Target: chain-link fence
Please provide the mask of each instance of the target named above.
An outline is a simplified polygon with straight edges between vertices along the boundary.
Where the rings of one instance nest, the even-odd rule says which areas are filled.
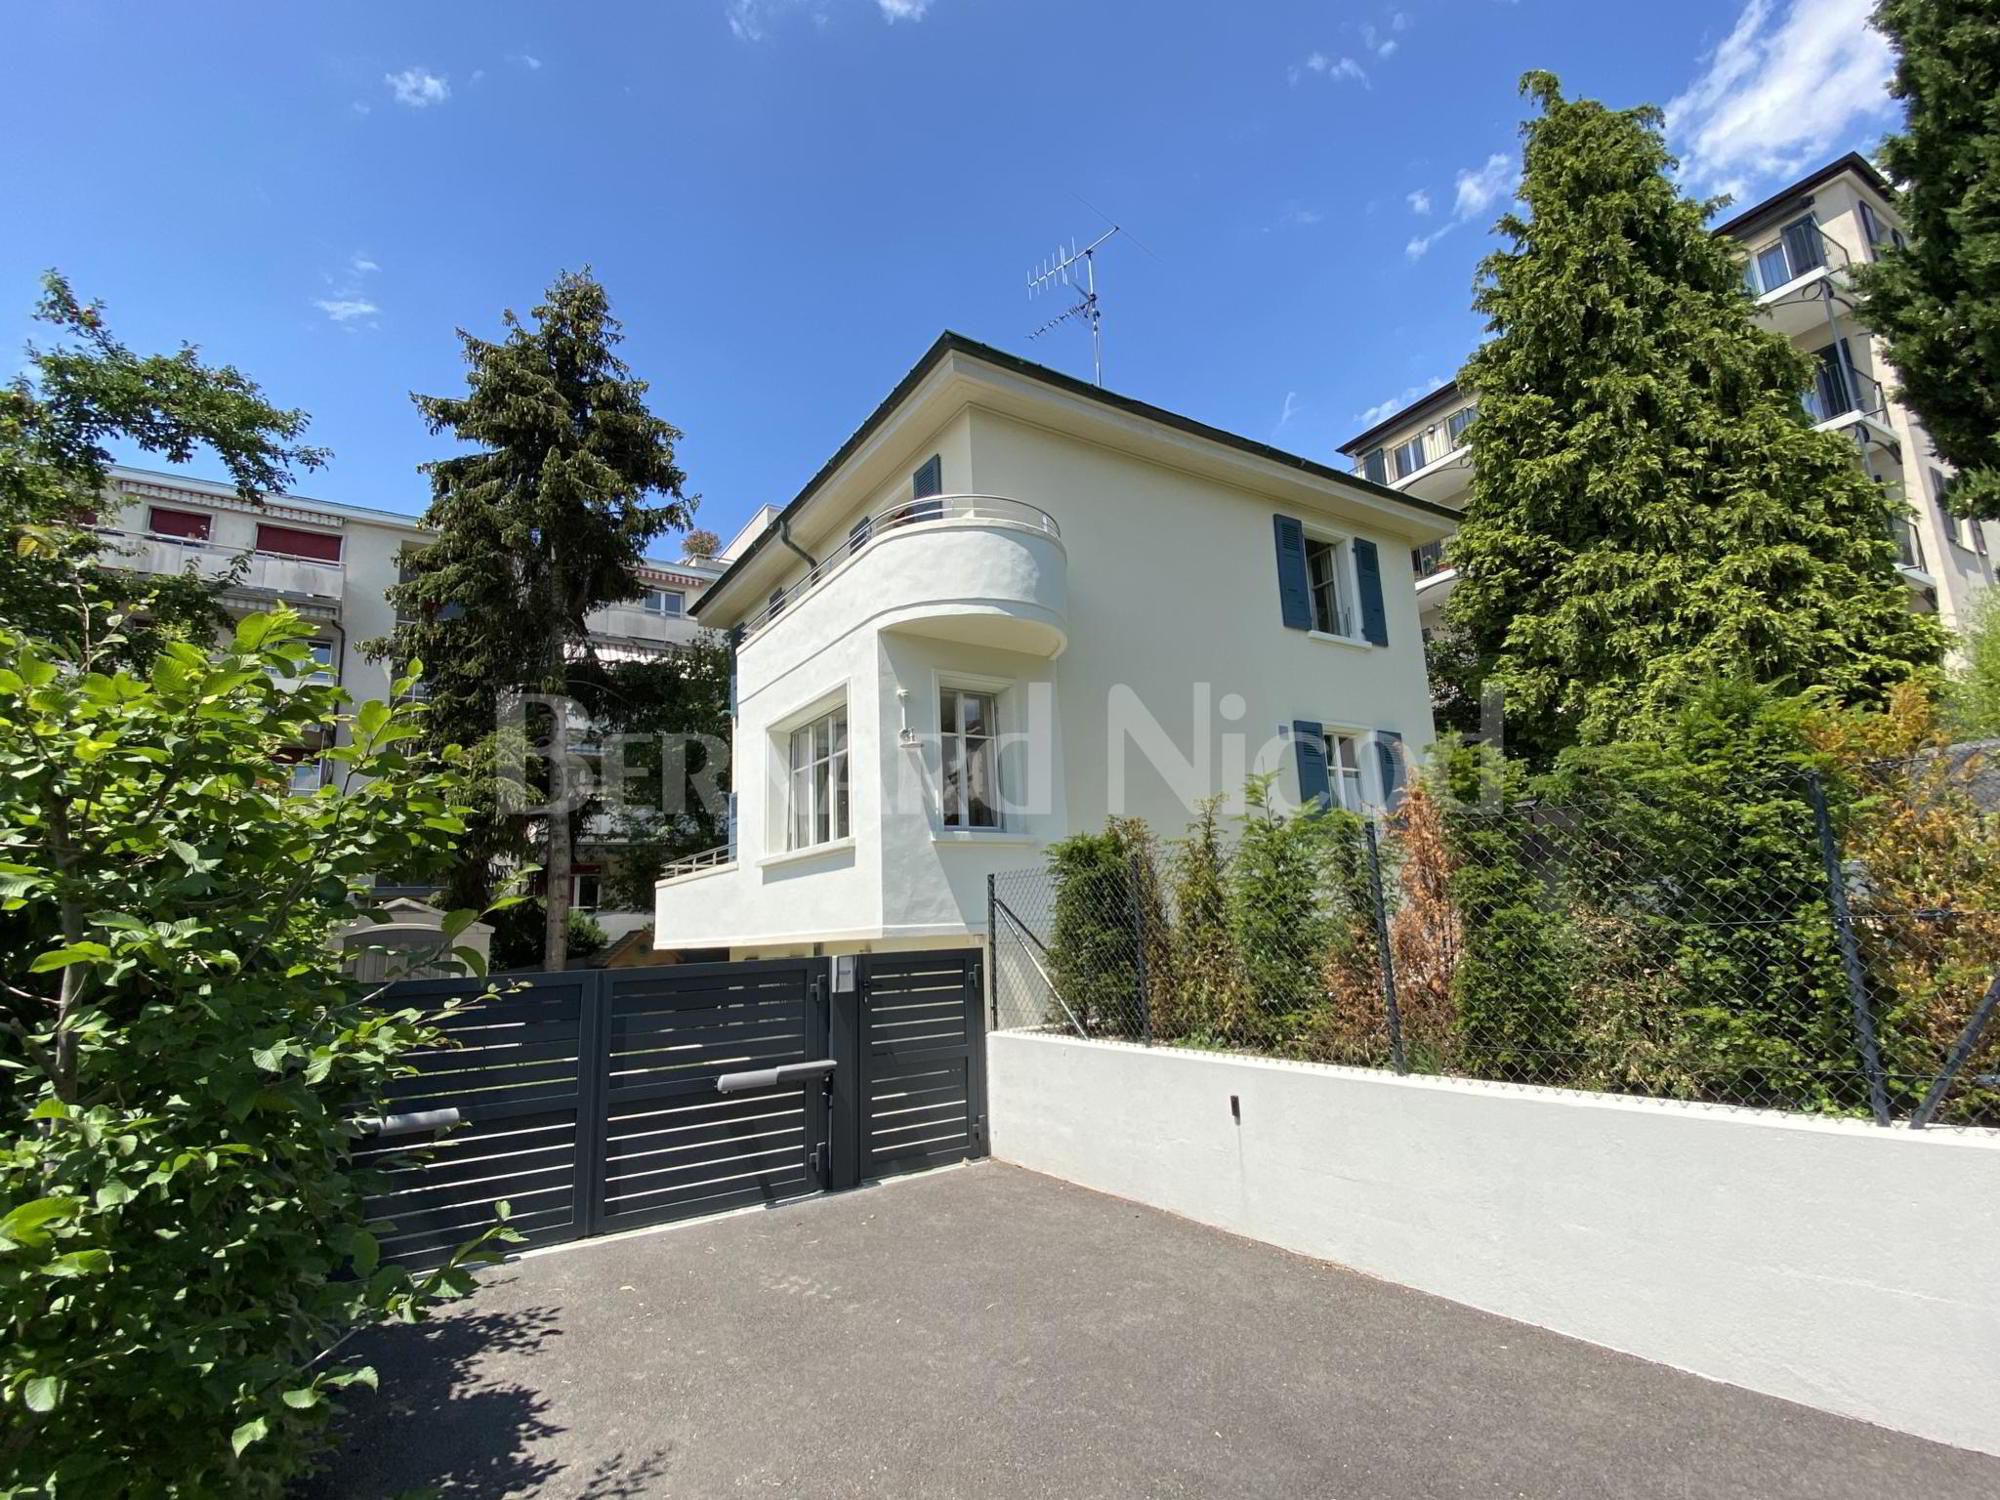
[[[2000,1126],[2000,1021],[1993,1020],[2000,967],[2000,765],[1979,752],[1938,753],[1830,779],[1789,771],[1694,793],[1681,784],[1581,788],[1558,800],[1454,799],[1423,783],[1378,822],[1337,812],[1287,817],[1252,801],[1240,820],[1209,811],[1171,841],[1130,820],[1056,846],[1046,869],[995,876],[992,891],[994,1021],[1000,1027],[1654,1097],[1942,1124]]]

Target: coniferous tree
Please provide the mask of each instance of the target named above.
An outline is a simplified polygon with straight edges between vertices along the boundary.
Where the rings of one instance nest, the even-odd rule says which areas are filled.
[[[613,352],[623,336],[603,288],[587,271],[560,274],[526,322],[506,311],[504,339],[493,343],[460,330],[468,371],[465,396],[413,396],[433,434],[447,434],[473,450],[427,464],[433,495],[424,519],[439,540],[407,560],[407,580],[390,591],[402,618],[391,636],[373,646],[399,663],[422,660],[431,693],[427,738],[473,747],[471,764],[480,781],[479,813],[464,840],[449,894],[452,906],[486,906],[499,862],[525,858],[535,842],[530,821],[502,806],[501,774],[510,755],[526,762],[521,730],[503,727],[503,711],[516,693],[564,696],[601,674],[584,617],[604,604],[640,596],[635,570],[653,538],[690,523],[695,505],[674,455],[680,432],[646,408],[646,387]],[[541,818],[546,891],[544,961],[550,969],[564,966],[574,810]],[[532,789],[548,799],[564,795],[569,726],[562,713],[533,721],[548,739]]]
[[[1906,131],[1883,140],[1881,160],[1901,189],[1898,205],[1912,234],[1904,248],[1878,247],[1879,264],[1859,268],[1865,318],[1884,341],[1900,380],[1902,398],[1917,412],[1938,452],[1960,471],[1950,503],[1968,516],[2000,517],[2000,13],[1989,0],[1881,0],[1872,19],[1898,50],[1898,62],[1890,92],[1907,103]]]
[[[1684,198],[1672,181],[1657,109],[1611,110],[1596,101],[1564,99],[1553,76],[1532,73],[1522,83],[1542,111],[1525,125],[1521,195],[1529,212],[1499,221],[1514,246],[1486,259],[1476,301],[1492,335],[1460,376],[1480,406],[1469,432],[1474,464],[1471,500],[1451,553],[1460,576],[1446,612],[1471,658],[1470,698],[1496,686],[1504,695],[1508,745],[1542,761],[1565,746],[1633,734],[1706,680],[1734,676],[1793,690],[1822,686],[1842,701],[1868,701],[1942,653],[1940,627],[1910,611],[1890,540],[1891,501],[1864,476],[1843,439],[1811,430],[1799,401],[1810,374],[1806,357],[1755,322],[1733,246],[1711,235],[1704,221],[1715,206]]]

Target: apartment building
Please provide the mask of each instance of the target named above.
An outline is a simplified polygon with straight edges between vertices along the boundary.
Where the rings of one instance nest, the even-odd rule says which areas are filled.
[[[1814,379],[1802,402],[1817,427],[1847,436],[1864,471],[1906,502],[1897,531],[1900,567],[1914,604],[1958,628],[1977,594],[1994,581],[1993,556],[2000,534],[1994,523],[1953,518],[1943,503],[1953,471],[1935,455],[1915,415],[1889,393],[1897,382],[1880,342],[1859,319],[1851,272],[1903,238],[1885,180],[1863,157],[1851,153],[1779,191],[1715,228],[1743,247],[1746,280],[1762,321],[1815,359]],[[1470,397],[1454,384],[1444,386],[1350,439],[1340,448],[1358,474],[1414,497],[1462,511],[1470,492],[1470,458],[1463,436],[1476,411]],[[1436,624],[1455,577],[1446,543],[1427,544],[1411,559],[1425,628]]]
[[[193,573],[213,579],[232,577],[220,601],[234,615],[288,604],[315,628],[311,648],[326,678],[338,682],[358,701],[389,696],[389,666],[364,654],[363,643],[387,635],[396,621],[387,590],[400,579],[405,558],[426,545],[430,535],[411,516],[281,494],[246,503],[230,485],[118,466],[96,520],[107,564],[150,573]],[[696,637],[692,607],[723,569],[719,562],[691,559],[642,568],[643,597],[599,610],[587,618],[596,647],[604,656],[629,658],[669,650]],[[615,830],[607,819],[586,830],[578,857],[573,897],[578,908],[593,912],[613,936],[645,923],[651,914],[602,911],[602,871],[617,854]],[[316,745],[301,745],[292,764],[293,788],[302,795],[318,789],[326,772]]]
[[[656,946],[748,956],[897,950],[963,943],[986,932],[988,873],[1042,865],[1050,843],[1121,814],[1143,816],[1162,837],[1179,836],[1203,796],[1240,793],[1247,773],[1273,773],[1280,802],[1326,799],[1360,811],[1389,803],[1433,733],[1409,555],[1451,529],[1449,509],[1099,388],[948,332],[793,500],[764,525],[695,606],[698,619],[736,637],[732,843],[670,869],[657,890]]]

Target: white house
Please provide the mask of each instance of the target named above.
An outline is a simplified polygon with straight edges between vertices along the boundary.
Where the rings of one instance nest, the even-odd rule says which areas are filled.
[[[1286,799],[1326,794],[1359,809],[1394,794],[1405,752],[1421,750],[1433,735],[1410,554],[1452,528],[1447,508],[1087,384],[947,332],[802,491],[734,559],[694,608],[699,621],[737,636],[733,844],[671,869],[658,885],[655,943],[666,950],[727,949],[735,956],[894,950],[961,942],[985,930],[987,872],[1041,864],[1047,844],[1123,813],[1176,836],[1204,795],[1240,792],[1247,772],[1275,770]]]

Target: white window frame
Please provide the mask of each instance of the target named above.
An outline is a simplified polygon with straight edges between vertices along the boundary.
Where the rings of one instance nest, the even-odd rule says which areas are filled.
[[[935,682],[933,699],[938,715],[938,802],[940,827],[958,833],[1002,833],[1007,827],[1004,777],[1001,762],[1005,738],[1003,714],[1003,687],[987,681],[977,682],[942,676]],[[992,822],[971,822],[969,806],[962,807],[955,816],[949,801],[950,771],[956,756],[962,763],[967,757],[967,738],[984,744],[989,775],[985,798],[992,815]],[[968,699],[983,700],[988,710],[985,730],[977,736],[967,736],[965,707]],[[944,697],[948,693],[956,696],[955,723],[944,722]]]
[[[573,872],[571,879],[571,909],[579,911],[592,912],[600,909],[602,897],[602,872],[598,871]],[[589,899],[584,898],[586,889],[590,891]]]
[[[686,595],[684,590],[649,586],[645,590],[641,603],[642,610],[646,613],[664,618],[683,618],[686,611]],[[667,601],[673,601],[670,608]]]
[[[1351,813],[1360,814],[1365,811],[1367,791],[1364,778],[1364,760],[1361,747],[1369,732],[1340,726],[1322,725],[1323,749],[1326,758],[1329,791],[1335,805]]]
[[[1311,634],[1322,638],[1347,642],[1360,642],[1358,577],[1354,563],[1353,538],[1349,535],[1308,526],[1304,534],[1309,606],[1312,618]],[[1336,605],[1345,605],[1346,620],[1342,620],[1337,606],[1331,619],[1323,623],[1320,605],[1321,581],[1314,576],[1315,547],[1331,549],[1333,573],[1329,581],[1334,585]]]
[[[1428,445],[1425,440],[1425,433],[1419,432],[1403,442],[1395,445],[1391,452],[1391,467],[1397,480],[1407,478],[1421,471],[1428,463]],[[1413,460],[1409,469],[1403,467],[1405,453],[1409,454]]]
[[[845,842],[852,837],[852,742],[848,703],[845,696],[779,731],[785,774],[783,804],[786,851],[796,851],[826,847]]]

